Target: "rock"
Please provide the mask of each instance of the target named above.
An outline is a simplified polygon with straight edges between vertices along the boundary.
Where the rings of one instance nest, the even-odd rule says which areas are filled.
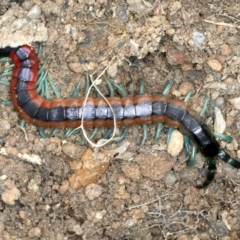
[[[209,59],[207,63],[211,69],[215,71],[221,71],[222,70],[222,66],[220,62],[216,59],[210,59],[210,61]]]
[[[225,131],[226,127],[226,121],[225,121],[220,109],[217,107],[215,107],[214,110],[215,115],[214,130],[215,132],[223,134],[222,133]]]
[[[233,107],[234,108],[238,110],[240,110],[240,97],[232,99],[230,99],[228,100]]]
[[[92,200],[98,197],[102,194],[102,187],[100,185],[93,183],[91,184],[90,184],[86,187],[85,192],[86,195],[89,200]]]
[[[2,201],[6,203],[6,204],[13,205],[15,204],[15,201],[19,199],[21,195],[20,191],[16,188],[13,181],[9,180],[7,180],[4,185],[5,187],[5,189],[1,196]]]
[[[183,145],[184,141],[183,136],[178,130],[174,130],[172,133],[170,140],[167,146],[167,151],[170,155],[175,157],[179,155],[179,154],[183,148]]]

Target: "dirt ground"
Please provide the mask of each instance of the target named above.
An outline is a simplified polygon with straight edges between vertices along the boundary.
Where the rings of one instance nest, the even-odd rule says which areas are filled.
[[[228,240],[240,239],[240,172],[216,158],[217,171],[213,183],[205,189],[198,189],[193,186],[202,184],[206,177],[206,160],[199,152],[196,157],[196,164],[192,167],[186,166],[187,156],[183,146],[183,135],[175,131],[169,143],[166,142],[169,127],[165,126],[160,139],[156,144],[152,143],[156,129],[156,124],[149,125],[146,144],[139,148],[143,135],[141,126],[130,127],[126,138],[119,143],[111,143],[90,153],[91,145],[84,143],[82,134],[71,135],[63,140],[63,129],[53,137],[44,139],[35,125],[28,123],[20,127],[21,120],[11,105],[0,105],[0,239],[11,240],[40,239],[44,240],[111,239],[156,240],[160,239],[195,240],[215,239]],[[233,157],[240,159],[240,102],[239,98],[240,80],[240,47],[239,43],[240,1],[188,1],[133,0],[119,1],[95,0],[44,0],[18,1],[4,0],[0,2],[1,47],[31,44],[37,52],[39,42],[44,43],[40,59],[42,64],[46,63],[48,74],[64,98],[71,96],[79,80],[84,78],[88,72],[96,79],[103,72],[101,90],[104,96],[109,96],[109,91],[104,81],[105,77],[123,86],[129,97],[139,94],[139,79],[146,79],[145,92],[151,95],[157,95],[161,93],[169,80],[173,82],[171,97],[183,100],[188,90],[192,88],[194,92],[189,104],[191,109],[201,112],[206,94],[211,98],[206,113],[205,121],[213,130],[233,136],[232,144],[220,141],[221,146]],[[0,85],[1,100],[9,100],[9,87]],[[73,170],[82,166],[85,155],[85,165],[94,165],[93,169],[79,172]],[[101,129],[93,141],[99,140],[107,129]],[[80,183],[82,179],[92,174],[93,178]],[[120,136],[123,131],[120,127],[115,136]],[[80,94],[84,95],[84,80]],[[46,129],[47,134],[52,129]],[[92,130],[87,130],[89,136]],[[93,90],[92,96],[96,96]]]

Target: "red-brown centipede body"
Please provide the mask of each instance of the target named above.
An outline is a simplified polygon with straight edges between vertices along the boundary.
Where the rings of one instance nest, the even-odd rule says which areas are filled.
[[[38,76],[38,71],[39,61],[32,47],[24,45],[17,48],[6,47],[0,50],[0,55],[9,56],[15,65],[10,86],[10,92],[12,104],[22,118],[39,126],[45,127],[62,128],[69,127],[74,128],[81,125],[81,119],[84,119],[84,127],[110,127],[114,126],[113,111],[115,115],[117,126],[128,126],[138,124],[147,124],[153,122],[164,122],[169,125],[175,127],[183,127],[189,134],[192,140],[204,156],[208,158],[208,170],[207,179],[203,186],[207,186],[213,179],[216,167],[213,157],[217,156],[234,167],[240,169],[240,163],[236,160],[230,157],[226,152],[221,149],[219,144],[213,134],[205,124],[202,124],[183,101],[172,99],[162,95],[153,96],[147,95],[140,95],[133,97],[118,98],[118,97],[107,98],[113,110],[109,107],[105,100],[98,98],[88,98],[83,112],[84,98],[78,98],[47,100],[42,98],[38,93],[36,89],[36,84]]]

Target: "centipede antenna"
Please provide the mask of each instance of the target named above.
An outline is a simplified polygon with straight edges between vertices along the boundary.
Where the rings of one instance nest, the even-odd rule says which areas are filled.
[[[208,166],[207,175],[205,182],[201,185],[196,186],[196,188],[204,188],[208,186],[213,180],[215,175],[216,169],[216,164],[214,159],[212,158],[207,158],[207,162]]]
[[[110,97],[114,97],[115,96],[115,92],[111,82],[106,78],[105,79],[105,80],[107,83],[109,89],[110,95]]]
[[[145,92],[145,80],[144,79],[140,79],[140,87],[139,94],[144,94]]]
[[[193,93],[193,89],[190,89],[186,95],[184,101],[186,103],[188,103],[190,100]]]
[[[161,133],[163,128],[163,124],[161,123],[160,122],[157,126],[156,132],[155,135],[153,142],[153,144],[156,144],[158,141],[161,135]]]
[[[226,163],[229,164],[235,168],[239,169],[240,167],[240,162],[237,160],[233,158],[231,158],[231,156],[223,150],[221,149],[220,148],[218,155],[218,157]]]
[[[175,128],[173,127],[169,127],[167,137],[167,145],[169,143],[170,139]]]
[[[204,95],[205,100],[204,101],[204,105],[199,115],[201,116],[199,117],[204,117],[207,110],[207,109],[209,102],[209,98],[207,94]]]
[[[231,136],[219,133],[215,132],[213,133],[215,137],[225,141],[228,142],[232,142],[233,138]]]
[[[169,93],[173,85],[173,82],[171,81],[170,80],[162,93],[162,95],[163,95],[167,96]]]

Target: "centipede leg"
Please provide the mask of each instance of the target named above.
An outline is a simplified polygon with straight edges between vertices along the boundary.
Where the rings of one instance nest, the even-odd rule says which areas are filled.
[[[209,102],[209,98],[205,93],[204,97],[205,97],[204,105],[199,115],[201,116],[199,117],[204,117],[207,110],[207,109]]]
[[[92,132],[89,138],[90,140],[94,138],[97,134],[99,130],[99,128],[97,127],[95,127]]]
[[[37,51],[38,58],[40,58],[42,54],[43,46],[42,42],[38,42],[38,53]]]
[[[126,127],[125,127],[122,134],[118,139],[113,141],[114,143],[118,143],[122,141],[124,138],[125,140],[125,138],[127,134],[129,129]]]
[[[114,89],[112,84],[106,77],[105,80],[107,83],[109,91],[110,95],[109,93],[110,97],[114,97],[115,93],[114,94]]]
[[[3,77],[11,76],[12,74],[12,69],[14,65],[12,64],[8,66],[1,69],[0,72],[0,79],[5,78]],[[9,87],[10,85],[10,83],[8,81],[0,80],[0,85],[5,85],[3,86]],[[12,104],[11,101],[3,100],[2,101],[1,99],[0,104],[6,105],[10,105]],[[8,62],[10,59],[5,57],[5,58],[0,59],[0,63]]]
[[[214,159],[212,158],[207,158],[208,169],[207,170],[207,176],[205,181],[202,185],[198,186],[195,187],[199,188],[204,188],[208,186],[213,180],[215,175],[216,169],[216,164]]]
[[[173,82],[171,81],[170,80],[162,93],[162,95],[167,96],[169,93],[173,85]]]
[[[140,146],[141,147],[145,144],[148,134],[148,125],[147,124],[143,124],[142,129],[143,127],[143,136]]]
[[[49,134],[44,133],[45,129],[44,127],[39,127],[39,134],[40,134],[42,138],[47,139],[45,138],[50,138],[56,135],[59,131],[59,129],[53,129],[53,131]]]
[[[113,130],[111,127],[110,130],[109,128],[105,134],[104,134],[102,138],[104,139],[108,139],[111,134],[112,134]]]
[[[127,94],[124,88],[121,86],[113,82],[112,83],[113,85],[117,90],[121,97],[127,97]]]
[[[193,146],[192,149],[191,154],[187,162],[187,165],[191,167],[194,166],[196,157],[197,150],[196,146]]]
[[[160,122],[157,126],[156,132],[155,135],[153,142],[153,144],[156,144],[158,141],[161,135],[161,133],[163,128],[163,124],[161,123]]]
[[[187,103],[189,102],[193,93],[193,91],[191,88],[186,95],[184,99],[184,102]]]
[[[231,141],[232,143],[233,138],[231,136],[219,133],[215,132],[213,133],[215,137],[230,143]]]
[[[145,80],[144,79],[140,79],[140,87],[139,94],[144,94],[145,92]]]
[[[197,151],[197,149],[195,145],[193,145],[191,152],[190,149],[190,140],[189,136],[184,135],[184,147],[187,153],[188,158],[187,165],[191,167],[194,166],[195,162],[196,155]]]
[[[174,127],[169,127],[167,137],[167,145],[169,142],[173,132],[175,129]]]

